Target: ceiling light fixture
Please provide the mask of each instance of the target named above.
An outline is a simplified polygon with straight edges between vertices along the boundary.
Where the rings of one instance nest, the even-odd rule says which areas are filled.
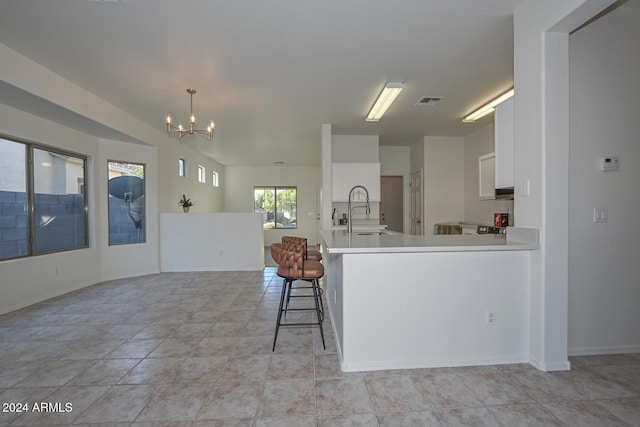
[[[404,83],[394,82],[387,82],[385,86],[373,105],[366,118],[366,122],[378,122],[402,90],[404,86]]]
[[[510,98],[514,95],[514,90],[513,88],[508,91],[466,116],[461,120],[464,122],[474,122],[487,115],[490,113],[495,111],[495,106]]]
[[[166,119],[167,131],[169,135],[175,132],[180,140],[186,134],[192,135],[196,134],[208,139],[211,140],[215,127],[214,121],[211,121],[205,130],[196,129],[196,119],[193,110],[193,96],[197,91],[194,89],[187,89],[187,91],[190,95],[191,100],[190,101],[191,111],[189,121],[189,128],[184,128],[181,122],[178,126],[172,124],[171,114],[167,115]]]

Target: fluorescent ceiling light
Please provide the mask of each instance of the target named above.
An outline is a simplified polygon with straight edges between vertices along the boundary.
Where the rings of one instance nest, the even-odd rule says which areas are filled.
[[[461,120],[464,122],[474,122],[494,111],[495,111],[495,106],[510,98],[515,95],[513,87],[512,89],[486,104],[468,115]]]
[[[393,82],[387,82],[385,86],[372,107],[366,118],[366,122],[378,122],[402,90],[404,86],[403,83]]]

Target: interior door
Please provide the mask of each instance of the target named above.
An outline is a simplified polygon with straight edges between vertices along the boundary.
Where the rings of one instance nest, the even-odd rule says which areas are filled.
[[[410,210],[411,234],[420,235],[424,234],[423,229],[422,207],[423,193],[422,185],[423,179],[423,172],[421,168],[420,170],[411,174],[410,191],[411,196],[410,201]]]
[[[400,232],[404,232],[403,221],[403,205],[404,201],[403,192],[403,176],[381,176],[380,180],[381,184],[380,220],[380,225],[387,225],[387,229]]]

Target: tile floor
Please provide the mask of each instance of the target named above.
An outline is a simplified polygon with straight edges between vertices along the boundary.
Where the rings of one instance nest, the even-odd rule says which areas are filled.
[[[543,373],[527,365],[517,365],[347,373],[339,371],[334,341],[327,324],[327,350],[322,349],[317,329],[285,329],[280,335],[275,352],[270,351],[281,283],[272,267],[260,272],[166,273],[103,283],[0,317],[0,425],[149,426],[422,426],[640,426],[640,354],[572,358],[572,372]],[[17,413],[15,404],[28,404],[29,413]]]

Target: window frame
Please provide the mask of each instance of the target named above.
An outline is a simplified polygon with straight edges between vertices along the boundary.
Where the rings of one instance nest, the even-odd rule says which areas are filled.
[[[27,249],[25,254],[4,258],[0,258],[0,263],[6,261],[77,250],[89,248],[90,244],[89,223],[89,197],[86,184],[89,176],[88,169],[89,164],[87,155],[51,146],[37,142],[26,140],[3,134],[0,134],[0,139],[10,142],[24,145],[25,155],[25,165],[24,163],[26,203],[25,206],[28,235],[27,236]],[[36,211],[35,182],[36,174],[35,169],[34,152],[38,150],[58,155],[71,157],[82,161],[82,190],[79,194],[83,195],[83,203],[84,243],[79,245],[42,250],[38,250],[36,246]]]
[[[266,228],[264,227],[268,222],[263,221],[263,230],[292,230],[298,228],[297,216],[298,203],[298,199],[297,195],[298,191],[297,186],[288,185],[276,186],[255,185],[253,188],[253,200],[254,212],[258,212],[256,205],[256,190],[269,191],[273,190],[274,200],[273,220],[274,226],[271,228]],[[278,223],[277,219],[279,210],[278,209],[278,204],[277,200],[278,196],[278,190],[295,190],[295,209],[296,215],[295,222],[291,223],[293,227],[278,227]],[[266,211],[267,215],[268,215],[270,211]]]
[[[206,168],[202,165],[198,165],[198,182],[201,183],[205,184],[206,182]]]
[[[219,174],[216,170],[212,171],[212,186],[217,188],[218,186],[219,188]]]
[[[142,195],[144,198],[143,202],[142,231],[142,239],[141,241],[139,233],[137,242],[118,243],[112,240],[111,219],[112,214],[111,209],[111,204],[109,200],[109,191],[107,191],[107,206],[108,210],[107,221],[107,236],[108,246],[122,246],[140,244],[147,244],[147,211],[148,211],[146,202],[147,184],[146,179],[147,167],[147,163],[111,159],[107,159],[107,189],[109,184],[109,166],[111,163],[141,166],[143,173],[142,181],[143,181]]]
[[[179,164],[178,169],[178,176],[181,177],[187,177],[187,163],[186,159],[182,158],[179,158],[178,161]]]

